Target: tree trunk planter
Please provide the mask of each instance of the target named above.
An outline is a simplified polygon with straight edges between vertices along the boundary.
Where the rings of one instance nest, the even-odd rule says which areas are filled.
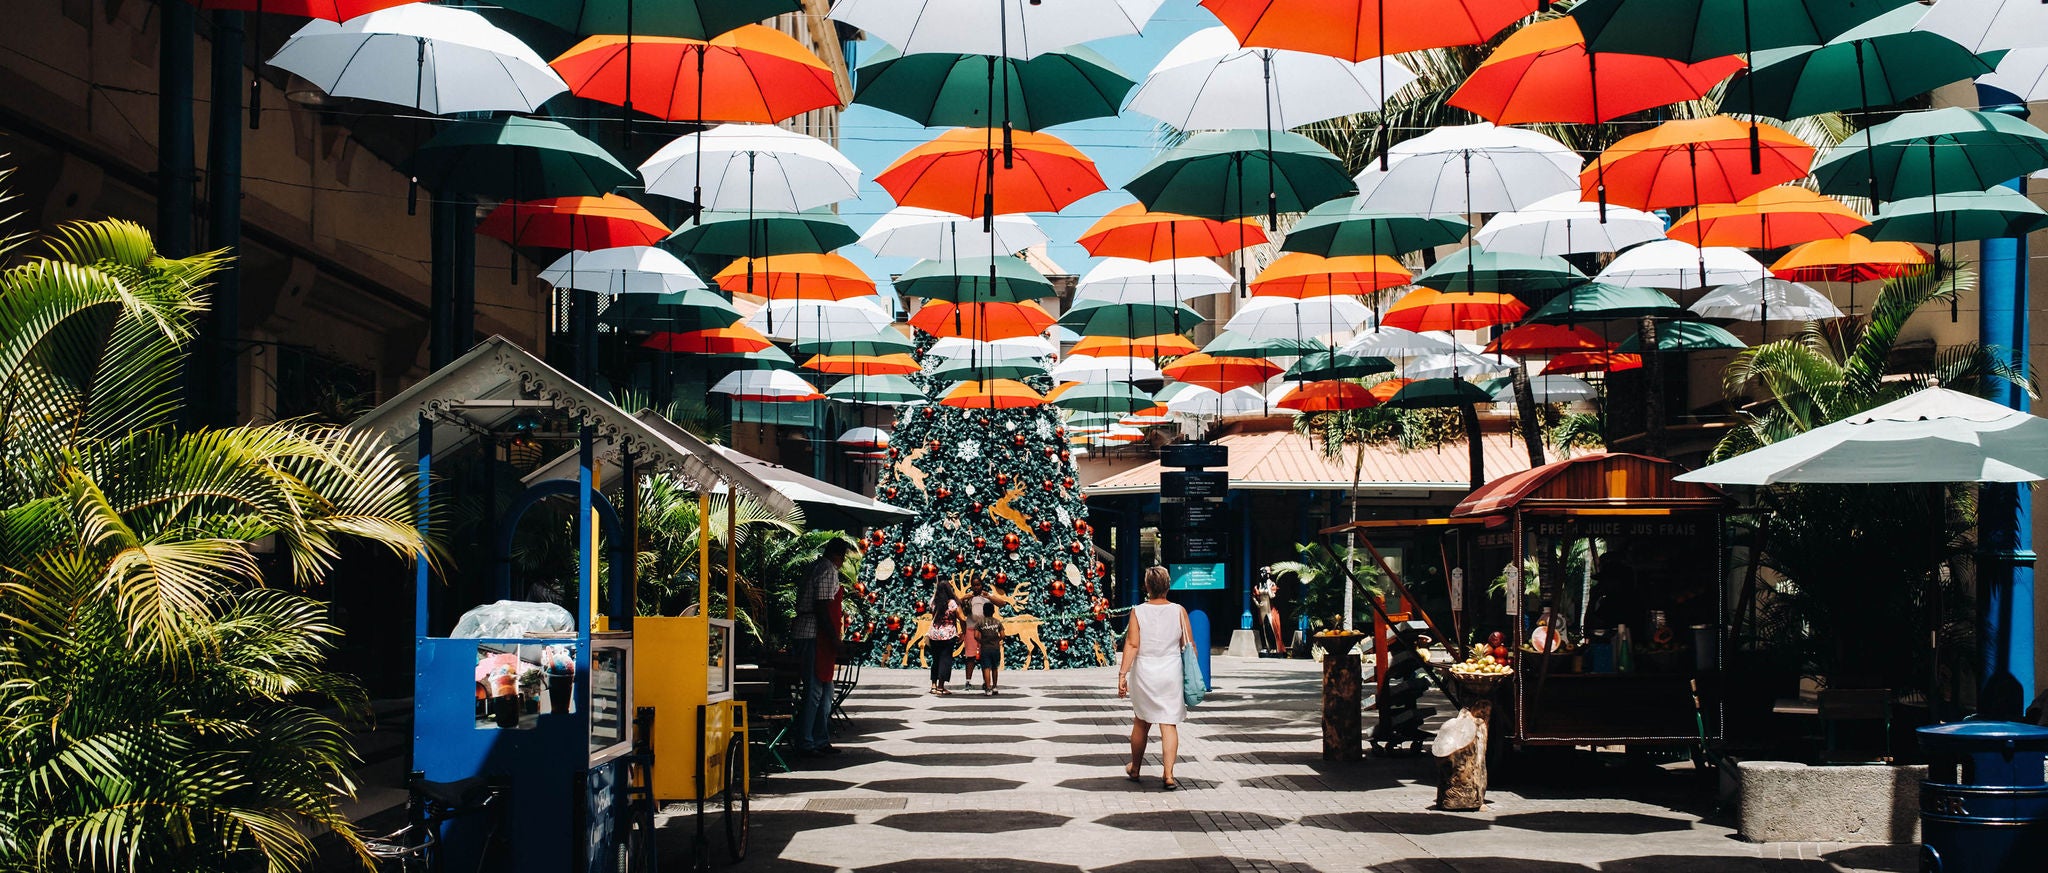
[[[1437,807],[1447,811],[1480,811],[1484,805],[1487,782],[1486,756],[1493,695],[1507,680],[1508,674],[1473,676],[1444,671],[1462,704],[1460,713],[1440,728],[1432,745],[1432,751],[1438,762]]]

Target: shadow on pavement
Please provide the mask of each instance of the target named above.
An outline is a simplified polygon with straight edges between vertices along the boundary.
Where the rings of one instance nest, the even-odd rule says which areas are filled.
[[[1298,821],[1302,826],[1349,833],[1433,835],[1487,830],[1492,825],[1486,820],[1459,815],[1416,812],[1348,812],[1307,816]]]
[[[976,767],[1009,766],[1028,764],[1034,760],[1032,756],[1003,753],[977,752],[956,752],[895,755],[888,759],[894,762],[929,767]]]
[[[864,789],[887,793],[936,794],[967,793],[1010,790],[1025,784],[1014,780],[995,778],[931,777],[913,777],[868,782],[860,786]]]
[[[1067,816],[1026,810],[976,810],[968,809],[893,814],[880,819],[874,824],[908,832],[970,835],[1011,832],[1059,827],[1071,819]],[[976,862],[974,869],[981,870],[980,862]]]
[[[1217,831],[1257,831],[1270,830],[1286,825],[1288,820],[1260,813],[1235,811],[1206,813],[1200,811],[1178,810],[1157,810],[1153,811],[1111,814],[1094,820],[1097,824],[1128,831],[1153,832],[1200,832],[1206,830],[1204,820]]]
[[[1639,835],[1690,830],[1694,823],[1690,820],[1627,812],[1576,811],[1555,810],[1501,815],[1492,820],[1497,825],[1544,833]]]
[[[774,811],[759,810],[752,812],[748,843],[748,859],[737,865],[726,867],[729,859],[725,854],[721,824],[714,815],[706,821],[714,867],[731,870],[830,871],[832,867],[792,861],[781,858],[795,834],[810,830],[839,827],[854,824],[855,816],[846,813],[793,810]],[[666,820],[658,835],[663,870],[689,870],[690,845],[694,835],[694,824],[689,815],[678,815]]]

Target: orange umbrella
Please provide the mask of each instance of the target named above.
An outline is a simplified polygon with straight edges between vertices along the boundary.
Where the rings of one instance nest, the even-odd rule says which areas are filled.
[[[1246,46],[1298,50],[1342,58],[1355,62],[1395,53],[1482,43],[1511,24],[1538,11],[1539,0],[1201,0],[1203,4]]]
[[[1380,255],[1327,257],[1305,252],[1288,252],[1280,256],[1259,273],[1249,286],[1252,296],[1284,297],[1300,299],[1336,295],[1361,295],[1387,288],[1408,284],[1413,276],[1391,257]]]
[[[1404,378],[1389,378],[1372,386],[1368,391],[1377,401],[1383,403],[1389,400],[1404,387],[1416,380]]]
[[[652,246],[666,238],[671,231],[640,204],[614,193],[595,197],[578,196],[502,202],[477,225],[477,232],[513,245],[578,250],[593,250],[625,246]]]
[[[1268,236],[1257,220],[1249,218],[1223,221],[1171,213],[1147,211],[1141,202],[1116,207],[1096,222],[1079,238],[1078,243],[1094,256],[1130,258],[1150,262],[1185,257],[1221,257],[1249,246],[1268,242]]]
[[[1382,325],[1414,331],[1455,330],[1472,330],[1516,322],[1529,312],[1529,307],[1510,294],[1502,292],[1443,292],[1428,288],[1417,288],[1389,307],[1382,321]]]
[[[1252,357],[1218,356],[1197,352],[1182,357],[1161,369],[1165,375],[1179,381],[1221,392],[1262,383],[1284,369],[1264,358]]]
[[[1567,16],[1528,24],[1509,35],[1447,101],[1500,125],[1542,122],[1593,124],[1676,102],[1697,99],[1746,65],[1734,55],[1691,64],[1653,56],[1587,51],[1577,19]]]
[[[1542,375],[1555,375],[1614,372],[1636,369],[1642,367],[1642,360],[1639,354],[1598,351],[1582,351],[1563,354],[1551,359],[1541,370]]]
[[[1353,382],[1342,380],[1324,380],[1301,385],[1277,403],[1277,407],[1310,413],[1364,409],[1379,405],[1382,401],[1373,391]]]
[[[1710,118],[1669,121],[1649,130],[1622,138],[1581,172],[1582,199],[1616,203],[1644,210],[1715,203],[1732,203],[1775,185],[1795,181],[1807,174],[1816,149],[1780,128],[1762,124],[1748,125],[1723,115]],[[1750,138],[1753,131],[1759,140],[1759,172],[1752,173]]]
[[[1820,240],[1834,240],[1871,223],[1837,199],[1800,186],[1782,185],[1762,190],[1736,203],[1702,205],[1676,222],[1667,232],[1667,237],[1697,246],[1723,246],[1743,248],[1770,249]]]
[[[1001,212],[1056,212],[1076,200],[1107,189],[1092,160],[1060,138],[1040,132],[1014,131],[1012,148],[1004,150],[1004,132],[986,128],[964,128],[947,131],[930,142],[914,147],[874,178],[902,206],[924,207],[976,218]]]
[[[1175,357],[1194,353],[1200,348],[1187,338],[1177,334],[1161,334],[1142,338],[1128,338],[1109,336],[1084,336],[1068,351],[1068,355],[1088,355],[1102,357]]]
[[[646,347],[671,352],[718,354],[745,354],[759,351],[773,345],[767,338],[752,328],[737,323],[728,327],[684,332],[670,332],[656,333],[643,343]]]
[[[908,354],[897,353],[884,355],[816,355],[804,362],[801,367],[822,373],[844,375],[906,375],[919,372],[922,367]]]
[[[832,69],[797,40],[770,27],[751,24],[706,40],[636,35],[630,39],[631,61],[627,61],[628,37],[617,35],[592,35],[549,63],[576,96],[637,110],[667,121],[711,121],[776,123],[816,109],[843,105]],[[631,94],[626,91],[630,68]]]
[[[841,300],[872,295],[876,285],[851,260],[835,253],[794,253],[753,258],[740,258],[714,275],[714,280],[720,289],[736,293],[747,293],[772,299]]]
[[[960,383],[946,393],[939,401],[941,405],[963,408],[990,409],[1010,409],[1042,406],[1046,400],[1039,393],[1020,381],[1008,379],[997,379],[982,381],[969,381]]]
[[[1928,254],[1910,242],[1874,242],[1859,234],[1851,233],[1837,239],[1812,241],[1792,249],[1770,267],[1777,278],[1802,282],[1858,282],[1891,278],[1907,274],[1930,262]]]
[[[910,325],[939,337],[965,337],[984,341],[1038,335],[1058,321],[1034,301],[970,303],[960,304],[947,301],[933,301],[927,300],[909,320]]]
[[[1484,352],[1491,354],[1509,353],[1528,354],[1561,353],[1579,351],[1607,351],[1614,345],[1587,328],[1576,326],[1537,323],[1521,325],[1505,331],[1485,347]]]

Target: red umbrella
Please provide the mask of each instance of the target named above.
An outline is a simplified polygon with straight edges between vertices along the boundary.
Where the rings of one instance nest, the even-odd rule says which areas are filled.
[[[1372,390],[1353,382],[1342,380],[1324,380],[1301,385],[1277,403],[1278,407],[1309,413],[1363,409],[1379,405],[1381,401]]]
[[[201,9],[225,11],[238,11],[321,19],[340,22],[362,15],[414,1],[410,0],[196,0]]]
[[[1542,122],[1592,124],[1681,101],[1697,99],[1744,66],[1742,59],[1730,55],[1693,64],[1664,58],[1607,52],[1588,52],[1576,19],[1567,16],[1528,24],[1507,37],[1446,102],[1501,125]]]
[[[962,337],[985,341],[1038,335],[1054,325],[1057,321],[1034,301],[1014,303],[975,303],[957,304],[946,301],[926,301],[908,321],[912,326],[939,337]]]
[[[948,131],[927,143],[916,146],[875,176],[874,181],[890,193],[899,205],[928,208],[978,218],[1001,212],[1056,212],[1074,201],[1107,188],[1092,159],[1052,134],[1022,131],[1004,133],[982,128],[962,128]]]
[[[1723,115],[1705,118],[1669,121],[1616,142],[1581,171],[1582,200],[1616,203],[1643,210],[1717,203],[1733,203],[1771,187],[1806,177],[1816,149],[1793,135],[1772,125],[1746,124]],[[1754,132],[1760,144],[1753,173],[1750,138]]]
[[[477,232],[515,245],[576,250],[592,250],[625,246],[652,246],[667,237],[671,231],[642,206],[614,193],[595,197],[564,197],[500,203],[477,227]]]
[[[1551,354],[1584,351],[1606,351],[1613,345],[1591,330],[1577,326],[1545,324],[1525,324],[1504,332],[1487,345],[1484,351],[1490,354],[1511,353],[1520,355],[1529,354]]]
[[[1541,370],[1542,375],[1555,375],[1612,372],[1636,369],[1642,367],[1642,359],[1638,354],[1597,351],[1583,351],[1563,354],[1551,359]]]
[[[1130,203],[1113,209],[1092,225],[1077,242],[1095,257],[1120,257],[1152,262],[1187,257],[1220,257],[1250,246],[1268,242],[1268,236],[1255,218],[1223,221],[1163,212],[1150,212],[1140,203]]]
[[[630,40],[631,66],[627,63],[628,38],[620,35],[592,35],[549,63],[577,96],[630,108],[666,120],[776,123],[816,109],[842,105],[832,69],[794,38],[763,25],[748,25],[708,40],[634,35]],[[630,70],[632,86],[629,96],[626,84]]]
[[[772,343],[757,331],[742,324],[735,324],[728,327],[684,332],[670,332],[656,333],[642,344],[646,347],[669,352],[716,354],[747,354],[768,348]]]
[[[1483,43],[1511,24],[1538,11],[1539,0],[1202,0],[1202,4],[1236,35],[1243,46],[1307,51],[1357,62],[1394,53]]]
[[[1458,330],[1472,330],[1515,322],[1528,313],[1529,307],[1510,294],[1502,292],[1441,292],[1434,289],[1420,287],[1403,297],[1388,309],[1382,321],[1382,325],[1415,331]]]

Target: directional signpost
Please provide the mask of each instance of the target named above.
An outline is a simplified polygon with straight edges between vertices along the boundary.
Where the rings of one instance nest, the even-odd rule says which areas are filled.
[[[1229,489],[1228,472],[1202,468],[1227,466],[1227,446],[1199,443],[1182,443],[1166,446],[1161,459],[1162,466],[1183,468],[1161,473],[1161,528],[1165,557],[1174,591],[1225,590],[1229,524],[1225,508]],[[1208,617],[1199,609],[1189,611],[1197,643],[1196,652],[1206,685],[1209,677]]]

